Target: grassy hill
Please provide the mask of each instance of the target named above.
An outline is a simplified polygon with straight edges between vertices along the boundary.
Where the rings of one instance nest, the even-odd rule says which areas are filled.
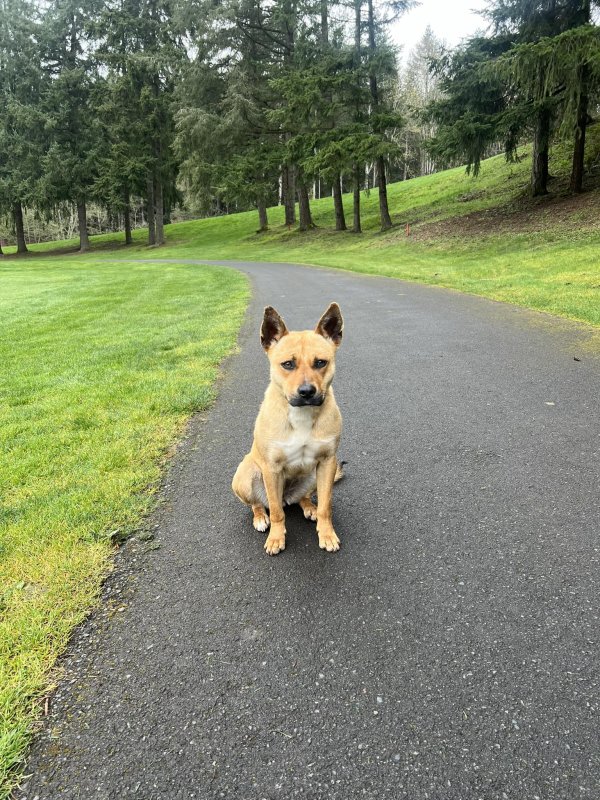
[[[384,234],[379,233],[377,190],[363,197],[363,235],[335,231],[331,198],[325,198],[311,203],[317,229],[304,234],[284,228],[282,208],[269,209],[270,232],[256,234],[257,219],[255,211],[167,226],[168,245],[160,250],[145,247],[145,231],[136,231],[134,247],[117,249],[121,235],[95,236],[93,256],[145,258],[165,257],[291,261],[396,277],[458,289],[600,325],[598,246],[600,242],[600,124],[589,129],[587,192],[575,198],[567,193],[570,158],[569,148],[558,145],[551,154],[551,195],[545,198],[528,198],[531,147],[521,149],[517,163],[506,163],[502,155],[483,162],[478,178],[467,175],[463,167],[389,186],[389,197],[395,228]],[[36,252],[65,253],[71,242],[35,247]],[[350,218],[351,195],[345,195],[345,207]]]

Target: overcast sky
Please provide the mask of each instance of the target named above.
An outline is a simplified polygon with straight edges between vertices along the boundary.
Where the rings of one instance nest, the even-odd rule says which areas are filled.
[[[423,0],[419,6],[405,13],[393,27],[393,32],[396,43],[403,46],[403,58],[417,44],[429,23],[438,38],[445,40],[448,46],[454,46],[462,39],[474,34],[477,30],[485,26],[485,21],[474,12],[483,8],[486,4],[485,0]]]

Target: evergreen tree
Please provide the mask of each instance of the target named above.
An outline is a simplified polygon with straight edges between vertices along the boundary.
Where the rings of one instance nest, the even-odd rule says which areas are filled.
[[[494,0],[487,12],[497,34],[512,38],[512,44],[518,46],[515,52],[507,57],[516,66],[513,76],[523,102],[531,109],[533,128],[532,190],[533,196],[546,194],[549,175],[549,151],[556,114],[561,100],[562,86],[557,84],[551,87],[545,67],[544,49],[536,46],[543,39],[555,39],[565,32],[589,23],[591,11],[589,0]],[[575,71],[578,100],[577,128],[579,135],[574,162],[572,183],[581,189],[580,180],[575,174],[578,170],[583,174],[583,155],[585,140],[585,120],[587,116],[587,69],[583,61]],[[521,68],[523,61],[527,62],[527,75]],[[536,54],[540,54],[543,58],[535,59]]]
[[[266,203],[274,199],[278,173],[284,160],[282,132],[268,120],[267,115],[276,105],[277,99],[269,82],[282,51],[274,47],[273,37],[281,34],[277,28],[273,34],[264,19],[261,5],[253,0],[242,0],[233,5],[207,9],[199,18],[207,21],[204,26],[195,14],[190,33],[194,38],[197,55],[186,70],[177,99],[181,106],[177,116],[177,131],[175,148],[181,159],[183,180],[196,199],[208,210],[213,202],[229,201],[242,208],[252,205],[258,209],[260,230],[267,228]]]
[[[395,72],[395,66],[393,54],[385,39],[386,27],[408,9],[413,4],[408,0],[392,0],[381,7],[381,13],[377,15],[373,0],[367,0],[367,42],[369,84],[371,99],[371,127],[373,133],[385,139],[388,131],[396,127],[400,121],[392,110],[390,99],[382,90]],[[389,229],[392,225],[387,196],[386,159],[382,154],[376,157],[376,168],[381,224],[382,230]]]
[[[4,66],[1,145],[8,155],[0,168],[2,208],[11,209],[22,241],[22,202],[48,214],[61,215],[72,203],[77,209],[82,251],[88,247],[87,202],[100,202],[114,215],[123,216],[126,242],[131,242],[130,197],[146,194],[150,243],[162,243],[165,212],[176,199],[177,157],[184,160],[183,182],[199,199],[203,192],[217,208],[222,201],[239,208],[251,203],[258,208],[260,228],[266,227],[266,204],[272,201],[278,177],[288,225],[294,223],[296,195],[300,206],[300,229],[311,228],[309,181],[324,178],[332,188],[337,228],[345,229],[341,177],[352,178],[354,185],[354,230],[360,231],[361,170],[366,160],[378,163],[383,228],[387,224],[383,209],[387,208],[385,161],[393,152],[392,132],[399,122],[390,105],[394,57],[385,40],[385,25],[409,4],[404,0],[376,7],[373,0],[355,0],[353,36],[348,39],[346,6],[338,0],[275,0],[269,4],[250,0],[109,0],[100,6],[91,0],[60,0],[43,6],[43,27],[39,27],[40,48],[34,35],[19,44],[31,70],[38,70],[40,79],[23,81],[22,89],[31,95],[11,104],[8,71]],[[30,0],[4,0],[4,19],[23,20],[31,26],[39,8]],[[9,158],[19,141],[26,143],[33,158]],[[4,27],[3,42],[11,43],[16,31]],[[179,107],[176,133],[173,115],[175,89]],[[11,109],[20,115],[19,125],[8,116]],[[21,175],[19,187],[13,179],[18,171]]]
[[[146,176],[150,168],[149,162],[139,144],[143,127],[140,116],[135,113],[129,76],[125,74],[111,73],[110,78],[97,87],[95,99],[101,136],[97,152],[96,177],[93,187],[94,197],[110,210],[122,216],[125,236],[125,244],[132,244],[131,219],[131,196],[136,195],[144,196],[146,189]]]
[[[40,21],[36,6],[28,0],[0,0],[0,213],[11,214],[14,225],[18,254],[27,252],[23,222],[23,205],[36,205],[39,200],[37,189],[40,176],[42,154],[44,150],[44,128],[45,120],[40,107],[40,101],[44,88],[44,77],[40,69],[39,37],[41,32]]]
[[[272,85],[282,100],[281,107],[270,115],[270,119],[288,133],[287,160],[296,166],[300,212],[300,230],[306,230],[313,226],[308,199],[307,182],[319,176],[331,184],[336,224],[336,230],[346,230],[341,188],[341,177],[348,167],[348,155],[341,150],[340,143],[350,119],[346,102],[348,82],[352,80],[352,60],[350,51],[341,49],[336,56],[333,52],[314,60],[315,67],[302,66],[290,71],[283,77],[273,81]]]
[[[433,103],[443,99],[438,77],[431,66],[443,56],[444,45],[434,34],[430,26],[427,26],[422,38],[410,53],[405,66],[400,73],[396,103],[399,111],[404,114],[406,121],[398,143],[401,153],[402,179],[428,174],[434,171],[435,164],[426,146],[436,133],[436,127],[431,118],[426,118],[425,111]]]
[[[465,163],[468,171],[478,175],[481,161],[497,143],[502,143],[508,157],[512,156],[526,123],[522,107],[506,89],[506,82],[498,75],[489,70],[488,66],[511,48],[511,41],[505,37],[475,37],[453,51],[445,54],[434,63],[434,74],[438,78],[441,97],[431,102],[424,117],[436,127],[436,133],[428,147],[434,158],[444,165]]]
[[[583,186],[586,134],[589,116],[588,112],[590,97],[593,85],[593,72],[595,79],[595,88],[599,87],[597,72],[592,66],[597,64],[600,49],[596,39],[591,50],[584,46],[577,49],[575,69],[570,70],[569,75],[575,78],[567,84],[570,90],[570,100],[574,100],[570,107],[574,110],[573,126],[574,130],[574,143],[570,184],[570,189],[575,193],[582,192]],[[582,0],[578,25],[587,27],[591,21],[591,0]],[[564,67],[566,59],[561,59],[560,64]],[[572,55],[573,49],[568,51]],[[597,32],[594,29],[594,37]]]
[[[333,110],[334,96],[339,97],[341,88],[338,76],[346,71],[344,64],[340,64],[334,55],[343,48],[339,28],[335,33],[335,41],[331,41],[329,16],[333,3],[329,0],[320,0],[318,10],[320,14],[320,25],[314,49],[314,57],[319,65],[320,79],[323,83],[322,109],[312,109],[312,116],[323,121],[325,131],[334,130],[339,124],[339,113]],[[328,175],[332,188],[332,195],[334,207],[335,226],[337,231],[343,231],[347,229],[345,217],[342,194],[342,171],[339,164]],[[304,154],[310,156],[311,152]]]
[[[447,163],[462,157],[476,172],[482,158],[496,142],[503,142],[508,158],[512,157],[519,141],[526,135],[533,137],[531,191],[534,196],[547,194],[549,175],[549,150],[553,135],[570,127],[575,139],[571,185],[575,192],[581,189],[589,92],[593,89],[599,52],[595,28],[581,24],[590,18],[590,3],[583,0],[493,0],[486,13],[493,25],[493,35],[474,39],[439,61],[438,66],[444,97],[430,106],[430,118],[440,126],[431,151]]]
[[[98,55],[108,71],[107,82],[102,99],[102,108],[112,113],[103,115],[102,124],[106,134],[95,188],[99,195],[106,198],[127,217],[130,195],[137,193],[147,196],[148,244],[163,245],[165,212],[177,199],[176,180],[178,167],[172,148],[175,132],[173,113],[173,94],[185,56],[182,38],[175,25],[170,0],[110,0],[97,17],[94,31],[99,43]]]
[[[91,195],[96,169],[96,149],[98,142],[98,126],[91,95],[95,75],[94,66],[89,54],[90,46],[88,28],[92,12],[91,0],[61,0],[48,6],[43,21],[43,67],[48,78],[47,87],[42,103],[47,122],[49,145],[44,157],[41,184],[44,206],[51,209],[64,202],[73,202],[77,207],[80,247],[83,252],[89,249],[86,205]]]

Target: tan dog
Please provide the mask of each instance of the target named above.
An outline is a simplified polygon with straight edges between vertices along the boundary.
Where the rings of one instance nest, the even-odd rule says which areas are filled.
[[[254,528],[261,532],[271,528],[264,546],[269,555],[274,555],[285,549],[285,527],[284,504],[299,503],[307,519],[316,520],[319,546],[330,552],[339,550],[340,543],[332,524],[332,492],[334,481],[343,476],[336,454],[342,429],[342,420],[331,386],[335,370],[335,355],[342,338],[343,322],[339,306],[333,302],[320,319],[314,331],[289,332],[279,314],[270,306],[265,309],[261,330],[261,343],[269,358],[271,378],[255,424],[252,450],[239,465],[232,482],[233,491],[241,501],[252,508]],[[312,503],[312,496],[317,491],[317,507]],[[270,519],[264,506],[269,507]]]

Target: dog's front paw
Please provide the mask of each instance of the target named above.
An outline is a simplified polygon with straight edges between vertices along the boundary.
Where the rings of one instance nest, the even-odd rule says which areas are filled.
[[[329,552],[334,552],[340,550],[340,541],[333,528],[329,528],[327,531],[318,531],[319,547]]]
[[[271,531],[265,542],[264,548],[267,554],[271,555],[275,555],[284,550],[285,548],[285,530],[281,531],[274,531],[271,528]]]

